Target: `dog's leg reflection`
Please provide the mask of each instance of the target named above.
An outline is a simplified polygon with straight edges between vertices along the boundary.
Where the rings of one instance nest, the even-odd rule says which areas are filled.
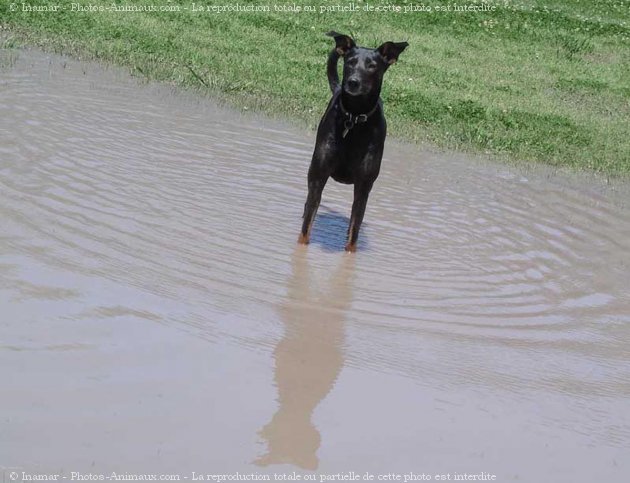
[[[319,403],[330,391],[343,366],[344,320],[352,298],[352,277],[354,266],[354,256],[342,256],[338,266],[323,290],[317,290],[309,276],[305,249],[299,245],[292,256],[292,275],[289,282],[287,300],[279,309],[285,330],[284,336],[275,349],[275,381],[278,388],[279,407],[272,419],[259,433],[268,443],[268,453],[256,460],[256,464],[264,466],[271,464],[293,464],[305,469],[315,470],[318,465],[317,451],[320,445],[321,436],[311,420],[313,412]]]

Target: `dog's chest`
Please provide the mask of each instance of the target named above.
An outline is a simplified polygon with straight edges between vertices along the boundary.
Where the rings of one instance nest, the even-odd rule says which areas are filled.
[[[337,182],[349,184],[354,183],[357,176],[361,178],[365,169],[364,162],[367,155],[367,146],[347,145],[341,145],[335,157],[334,169],[331,175]]]

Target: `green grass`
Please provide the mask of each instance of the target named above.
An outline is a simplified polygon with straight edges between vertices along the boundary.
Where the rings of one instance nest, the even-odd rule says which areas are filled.
[[[360,11],[352,13],[278,13],[108,12],[72,12],[68,0],[37,0],[33,5],[66,5],[68,9],[58,12],[23,12],[19,2],[13,12],[8,1],[0,0],[0,18],[5,46],[36,45],[63,53],[105,60],[130,67],[135,74],[188,86],[195,86],[225,98],[236,105],[300,119],[314,127],[325,106],[329,95],[325,72],[326,57],[333,41],[323,34],[330,29],[353,34],[360,45],[376,47],[385,40],[408,41],[410,46],[387,74],[383,94],[391,134],[404,139],[435,144],[444,148],[499,154],[507,158],[584,168],[611,174],[630,174],[630,0],[527,0],[486,2],[497,7],[494,12],[480,13],[433,12],[429,13],[381,13]],[[90,5],[193,5],[179,0],[90,0]],[[201,2],[205,5],[252,4],[274,6],[274,1],[222,0]],[[336,1],[316,2],[293,0],[275,4],[336,5]],[[402,7],[419,2],[391,1]],[[452,2],[425,2],[445,6]],[[367,2],[354,1],[361,8]]]

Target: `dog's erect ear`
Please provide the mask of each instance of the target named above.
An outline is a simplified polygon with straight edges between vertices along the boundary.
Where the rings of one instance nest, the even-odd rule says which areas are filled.
[[[329,31],[326,35],[333,37],[336,43],[336,50],[340,56],[344,56],[348,51],[356,46],[355,42],[350,36],[343,34],[338,33],[334,31]]]
[[[377,49],[380,54],[388,64],[392,64],[396,62],[400,53],[402,53],[409,44],[406,42],[386,42]]]

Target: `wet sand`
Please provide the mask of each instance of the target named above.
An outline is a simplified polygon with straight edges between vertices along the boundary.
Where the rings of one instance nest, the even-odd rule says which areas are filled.
[[[296,246],[314,134],[286,123],[226,109],[196,95],[133,79],[120,70],[29,51],[0,51],[0,468],[37,473],[173,473],[189,478],[196,473],[327,474],[339,472],[417,474],[491,473],[500,481],[541,482],[630,482],[630,186],[619,181],[608,184],[593,176],[557,173],[548,168],[506,166],[461,155],[434,153],[388,139],[382,172],[370,198],[357,254],[343,253],[352,189],[331,181],[326,188],[310,246]]]

